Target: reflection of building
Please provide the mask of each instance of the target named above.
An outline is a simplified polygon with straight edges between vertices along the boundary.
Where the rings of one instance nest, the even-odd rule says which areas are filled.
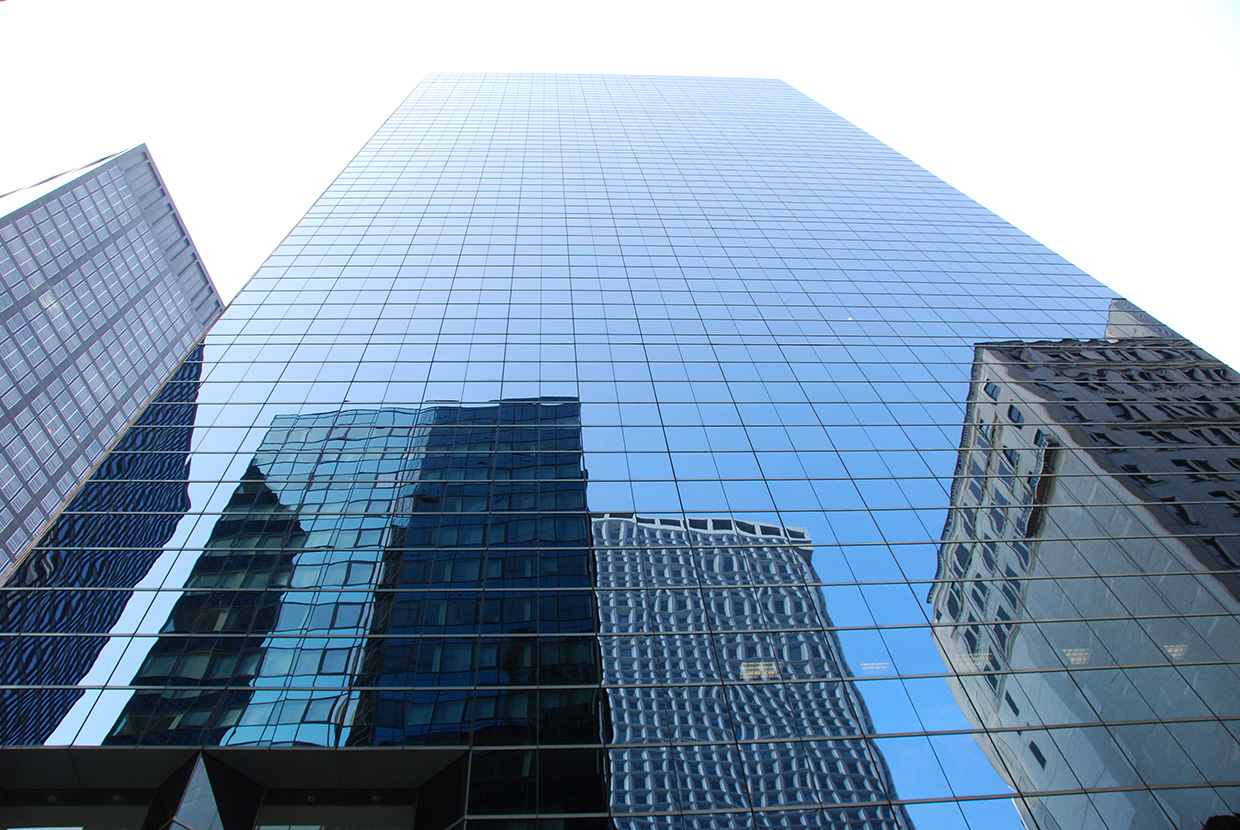
[[[222,307],[145,147],[137,148],[0,198],[0,522],[0,574],[7,570],[82,480],[84,476],[172,371]]]
[[[808,569],[801,572],[823,632],[789,622],[809,653],[832,646],[863,674],[788,675],[780,657],[716,663],[721,681],[691,688],[765,696],[724,741],[719,731],[680,729],[678,709],[646,727],[657,744],[623,744],[651,798],[669,796],[674,775],[647,777],[660,753],[714,775],[716,757],[767,772],[713,812],[698,807],[722,782],[675,788],[684,817],[663,814],[663,826],[740,830],[823,801],[820,825],[884,824],[906,812],[918,828],[1011,830],[1021,817],[951,695],[922,600],[934,573],[974,342],[1103,337],[1106,325],[1142,326],[1130,311],[1112,313],[1110,292],[976,204],[779,81],[658,77],[446,75],[422,83],[318,200],[206,336],[185,514],[118,620],[89,632],[107,642],[87,673],[56,684],[83,694],[40,746],[0,747],[0,819],[18,827],[101,826],[113,803],[148,805],[133,825],[211,827],[168,806],[207,779],[229,809],[224,830],[247,830],[261,793],[260,826],[410,826],[449,828],[465,813],[466,830],[591,830],[639,820],[598,734],[614,736],[604,704],[627,685],[601,683],[591,536],[582,489],[595,513],[717,522],[748,515],[774,528],[805,528],[833,626],[827,626]],[[1121,793],[1086,776],[1068,796],[1099,805],[1165,791],[1153,774]],[[441,493],[418,459],[414,428],[454,441],[425,455],[462,471]],[[495,401],[539,401],[534,430],[502,453],[500,423],[527,417]],[[83,805],[84,815],[6,813],[11,804],[38,805]],[[786,768],[767,768],[755,745],[791,744]],[[684,678],[681,654],[663,651],[658,671]],[[637,686],[660,700],[677,699],[677,683]],[[1170,673],[1158,695],[1184,695],[1183,676]],[[842,759],[873,747],[883,754],[868,767]],[[396,411],[444,421],[397,427]],[[46,632],[7,629],[0,640],[40,639]],[[71,509],[56,520],[64,528],[93,514]],[[841,737],[817,728],[837,711]],[[798,695],[817,684],[825,697],[808,705]],[[107,587],[87,574],[73,589]],[[22,593],[58,591],[36,579]],[[810,734],[787,739],[789,721]],[[780,737],[755,736],[769,721]],[[466,412],[496,423],[468,425]]]
[[[1231,813],[1240,805],[1235,792],[1209,786],[1240,776],[1235,739],[1217,717],[1233,710],[1240,679],[1231,665],[1240,641],[1240,542],[1235,535],[1240,508],[1240,375],[1184,340],[1148,339],[981,344],[977,348],[964,431],[935,587],[931,593],[938,646],[958,674],[952,687],[965,714],[988,735],[978,737],[998,770],[1026,798],[1019,801],[1029,827],[1198,827],[1212,815]],[[1038,794],[1083,787],[1127,789],[1094,806],[1079,798]],[[1157,783],[1154,810],[1141,782]]]
[[[1109,340],[1140,338],[1160,338],[1172,340],[1183,340],[1179,334],[1128,300],[1119,297],[1111,299],[1104,337]]]
[[[69,509],[73,517],[55,523],[7,579],[0,606],[6,632],[39,632],[35,636],[0,639],[0,684],[35,687],[0,690],[0,742],[7,744],[42,743],[83,692],[73,687],[94,662],[107,641],[103,636],[118,620],[135,587],[156,560],[186,510],[190,452],[201,369],[202,348],[195,349],[73,499]]]
[[[599,744],[602,721],[578,402],[547,399],[469,406],[437,404],[418,409],[351,410],[280,418],[270,428],[193,569],[186,589],[133,682],[153,690],[136,692],[109,738],[112,744],[264,746],[447,746],[474,750],[467,782],[469,811],[479,815],[524,810],[554,813],[599,809],[603,803],[600,749],[555,747]],[[513,771],[542,770],[524,778]]]
[[[819,827],[910,828],[904,808],[887,803],[896,796],[887,765],[870,737],[875,731],[865,705],[852,682],[810,561],[811,543],[805,530],[728,518],[650,518],[623,514],[602,514],[592,521],[598,573],[603,676],[611,713],[611,807],[618,828],[662,827],[677,814],[696,827]]]
[[[307,533],[299,524],[296,511],[280,503],[279,495],[266,485],[264,471],[259,466],[259,452],[217,522],[186,583],[187,592],[177,601],[162,632],[165,636],[155,642],[132,682],[148,689],[136,691],[109,738],[110,743],[225,744],[249,708],[264,665],[278,658],[268,656],[269,638],[281,616],[295,562],[305,548]],[[169,687],[180,687],[176,695],[166,694]]]

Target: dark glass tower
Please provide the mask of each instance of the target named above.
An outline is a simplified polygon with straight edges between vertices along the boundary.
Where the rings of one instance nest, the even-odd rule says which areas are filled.
[[[0,818],[6,827],[251,827],[584,828],[942,828],[1197,827],[1240,810],[1235,583],[1239,454],[1231,428],[1234,374],[1010,225],[784,84],[765,80],[603,76],[439,75],[419,85],[281,244],[130,434],[141,464],[128,471],[105,463],[83,493],[108,488],[108,504],[73,503],[3,589],[4,747],[0,748]],[[137,568],[117,577],[96,560]]]

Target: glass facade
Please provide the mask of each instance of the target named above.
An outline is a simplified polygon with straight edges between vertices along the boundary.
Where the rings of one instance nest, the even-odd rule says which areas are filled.
[[[187,827],[646,828],[916,828],[1225,827],[1240,806],[1237,562],[1240,521],[1240,403],[1236,374],[991,213],[786,85],[766,80],[618,76],[435,75],[419,86],[308,211],[0,592],[0,821],[7,828],[174,820]]]
[[[0,575],[8,570],[175,368],[223,308],[146,148],[142,146],[0,198],[0,339]]]

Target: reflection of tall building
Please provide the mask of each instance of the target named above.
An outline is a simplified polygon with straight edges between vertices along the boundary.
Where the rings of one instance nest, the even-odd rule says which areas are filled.
[[[957,672],[952,691],[974,725],[987,731],[979,739],[1002,776],[1026,798],[1018,800],[1029,827],[1198,827],[1208,818],[1240,808],[1238,792],[1211,785],[1240,776],[1235,740],[1219,717],[1233,711],[1240,680],[1233,665],[1240,642],[1240,542],[1235,535],[1240,508],[1240,375],[1184,340],[1145,339],[982,344],[978,345],[950,512],[942,540],[938,579],[931,594],[938,647]],[[1084,787],[1117,788],[1104,802],[1038,793],[1071,792]],[[1155,781],[1154,804],[1141,788]]]
[[[602,513],[592,521],[598,572],[603,679],[611,711],[611,807],[618,828],[661,827],[673,813],[691,827],[852,827],[882,830],[912,827],[902,806],[889,804],[896,796],[884,758],[870,738],[875,730],[845,661],[810,560],[811,542],[805,530],[731,518],[661,518]]]
[[[266,485],[264,471],[259,465],[261,454],[249,468],[213,528],[201,555],[196,559],[183,596],[176,602],[159,637],[134,677],[134,685],[148,688],[136,691],[109,738],[110,743],[204,744],[213,745],[225,742],[249,708],[286,595],[284,590],[290,585],[295,561],[305,547],[307,534],[297,520],[296,511],[280,503],[279,495]],[[168,689],[178,687],[177,694],[168,694]]]
[[[201,370],[201,345],[187,358],[71,502],[69,517],[55,523],[9,576],[0,603],[5,631],[40,633],[36,636],[0,639],[0,684],[36,687],[0,689],[0,743],[31,744],[45,740],[83,691],[73,688],[104,648],[105,634],[119,618],[136,585],[158,557],[188,507],[189,460]]]
[[[266,746],[452,746],[474,750],[467,784],[469,810],[477,815],[522,810],[554,813],[598,809],[603,805],[600,749],[556,747],[599,744],[602,720],[578,402],[547,399],[469,406],[438,404],[418,409],[353,410],[277,418],[213,530],[165,627],[133,681],[139,686],[108,740],[115,744]]]
[[[0,528],[0,575],[6,571],[82,480],[84,476],[172,371],[222,307],[144,145],[0,198]]]

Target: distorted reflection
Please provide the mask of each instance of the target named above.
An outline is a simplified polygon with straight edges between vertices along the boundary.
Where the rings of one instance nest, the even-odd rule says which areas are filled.
[[[29,635],[0,637],[0,745],[27,745],[43,743],[85,691],[74,687],[88,671],[109,639],[104,634],[120,619],[134,588],[148,572],[190,506],[187,492],[191,449],[202,365],[202,345],[189,355],[36,546],[12,571],[0,596],[3,631]]]
[[[549,397],[474,405],[441,402],[416,409],[355,409],[276,417],[212,528],[160,630],[129,684],[134,690],[104,742],[113,745],[246,746],[454,746],[472,749],[467,804],[470,815],[605,812],[609,802],[620,828],[655,826],[671,812],[697,827],[768,827],[839,822],[875,830],[912,826],[895,789],[826,609],[806,530],[732,518],[649,517],[587,512],[579,402]],[[124,537],[156,556],[180,514],[169,509]],[[113,592],[89,624],[100,644],[128,594]],[[61,684],[75,683],[99,649],[57,676]],[[151,409],[189,425],[193,405]],[[39,741],[74,699],[47,711]],[[130,564],[136,582],[151,562],[113,556]],[[188,448],[188,429],[159,432],[165,442],[178,438]],[[44,580],[54,571],[32,559],[28,572]],[[139,455],[169,464],[185,453]],[[176,480],[146,467],[134,475]]]
[[[685,826],[718,828],[832,826],[888,830],[913,826],[902,806],[888,804],[896,795],[885,760],[870,738],[875,731],[865,704],[855,687],[811,564],[811,542],[805,530],[731,518],[642,517],[629,514],[601,514],[592,522],[598,567],[602,667],[611,716],[611,805],[617,828],[657,828],[669,812],[684,816]]]
[[[219,519],[166,624],[133,681],[138,688],[106,741],[112,744],[387,746],[439,744],[474,746],[471,781],[470,811],[476,813],[598,810],[604,805],[601,750],[544,748],[599,743],[602,727],[591,555],[581,444],[580,405],[574,400],[549,398],[478,405],[433,404],[417,409],[347,410],[276,418]],[[489,748],[538,745],[539,750]]]
[[[1235,535],[1240,498],[1240,375],[1184,340],[1155,337],[1145,313],[1113,304],[1108,334],[1135,339],[978,344],[966,418],[932,601],[937,645],[956,675],[950,681],[960,706],[974,726],[988,731],[977,738],[1007,783],[1026,797],[1016,800],[1028,827],[1198,828],[1210,817],[1240,810],[1240,794],[1210,784],[1240,776],[1236,739],[1223,719],[1236,717],[1239,682],[1233,663],[1240,654],[1240,542]],[[1078,794],[1083,788],[1111,791],[1088,799]]]

